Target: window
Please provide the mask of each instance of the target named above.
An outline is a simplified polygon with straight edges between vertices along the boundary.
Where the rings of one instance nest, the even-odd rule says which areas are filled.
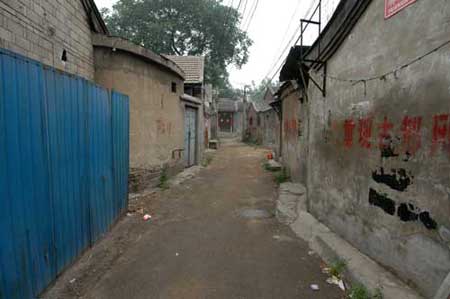
[[[172,82],[171,85],[171,91],[174,93],[178,92],[177,91],[177,86],[176,82]]]
[[[61,61],[66,62],[67,62],[67,51],[64,49],[61,56]]]
[[[252,126],[253,124],[253,119],[251,116],[249,120],[249,125]]]
[[[257,116],[257,126],[261,126],[261,118],[259,113]]]

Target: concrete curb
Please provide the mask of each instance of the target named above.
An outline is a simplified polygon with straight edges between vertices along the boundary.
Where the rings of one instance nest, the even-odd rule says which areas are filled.
[[[449,299],[450,297],[450,272],[442,284],[435,296],[434,299]]]
[[[302,202],[296,206],[296,219],[290,223],[290,226],[297,236],[309,243],[310,248],[316,252],[325,262],[330,263],[343,259],[346,263],[346,271],[345,275],[351,282],[363,284],[370,290],[380,289],[384,295],[384,299],[425,299],[414,290],[401,281],[394,275],[382,267],[373,260],[362,253],[345,240],[334,233],[327,227],[306,211],[306,205]],[[276,205],[286,206],[282,204],[286,191],[286,186],[280,186],[280,190],[279,199]],[[277,213],[282,213],[283,209],[277,209]],[[289,212],[287,217],[291,217],[292,211]],[[280,215],[281,220],[287,216]],[[297,198],[302,199],[303,195]]]

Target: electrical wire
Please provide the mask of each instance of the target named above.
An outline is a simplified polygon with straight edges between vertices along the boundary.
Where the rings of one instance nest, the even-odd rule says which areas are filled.
[[[243,13],[242,11],[243,21],[244,21],[246,9],[247,9],[248,1],[249,0],[243,0],[245,1],[244,6]]]
[[[321,74],[320,76],[325,77],[329,79],[341,82],[353,83],[354,84],[361,83],[365,83],[370,81],[379,80],[385,80],[387,76],[392,75],[396,76],[397,72],[410,66],[420,61],[426,57],[438,51],[448,45],[450,45],[450,40],[448,40],[443,43],[429,51],[404,64],[397,67],[389,71],[379,75],[362,78],[356,78],[346,79],[331,75],[326,75]]]
[[[296,6],[294,12],[291,17],[287,27],[285,31],[285,33],[280,43],[280,45],[276,52],[277,53],[281,52],[282,46],[285,42],[288,35],[290,29],[300,6],[301,1],[298,1]],[[275,60],[275,57],[274,58]]]
[[[244,22],[243,31],[247,31],[245,30],[250,26],[248,26],[250,22],[251,16],[252,16],[256,6],[258,0],[253,0],[252,4],[251,5],[250,10],[248,12],[246,21]]]
[[[300,39],[302,32],[300,32],[301,28],[299,26],[288,42],[278,58],[272,65],[269,72],[266,74],[265,78],[269,78],[270,74],[274,73],[273,74],[269,81],[272,81],[278,72],[279,72],[286,61],[287,57],[285,59],[279,66],[279,64],[286,55],[288,50],[289,50],[296,36],[300,33],[300,37],[297,38],[294,45],[297,44]],[[304,19],[306,19],[308,15],[312,12],[313,8],[317,6],[315,5],[317,1],[317,0],[312,1],[312,2],[304,16]],[[274,69],[278,66],[277,70],[273,73]],[[312,15],[310,19],[312,19]]]
[[[256,3],[252,13],[249,21],[245,30],[243,31],[247,32],[250,27],[251,24],[255,15],[255,13],[258,7],[259,3],[260,0],[256,0]]]

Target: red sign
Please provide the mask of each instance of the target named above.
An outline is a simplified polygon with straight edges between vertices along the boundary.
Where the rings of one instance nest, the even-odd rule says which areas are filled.
[[[408,6],[417,1],[415,0],[385,0],[385,19],[389,18]]]

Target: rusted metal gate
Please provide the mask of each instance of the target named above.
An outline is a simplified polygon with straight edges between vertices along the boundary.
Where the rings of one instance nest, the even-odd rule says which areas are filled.
[[[190,167],[196,164],[196,158],[197,138],[198,134],[197,129],[197,115],[198,109],[193,108],[186,106],[185,115],[185,151],[184,149],[185,161],[186,167]]]
[[[127,190],[129,139],[129,102],[126,96],[106,90],[81,78],[66,74],[5,50],[0,50],[0,244],[0,299],[21,299],[36,298],[62,270],[72,263],[81,253],[109,229],[111,225],[125,209],[127,204]]]

